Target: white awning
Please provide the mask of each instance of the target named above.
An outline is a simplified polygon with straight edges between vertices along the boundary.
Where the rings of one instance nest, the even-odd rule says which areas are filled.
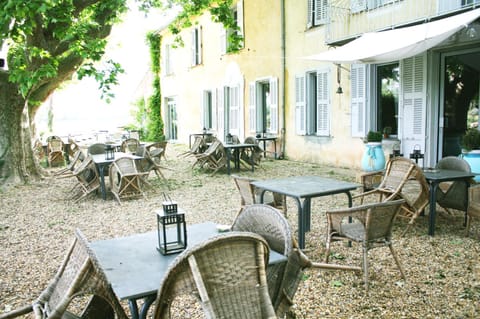
[[[476,9],[467,12],[431,22],[418,25],[380,32],[365,33],[360,37],[340,47],[323,52],[319,54],[306,57],[306,59],[313,60],[327,61],[337,63],[382,63],[394,61],[407,58],[421,53],[439,44],[475,20],[480,16],[480,9]]]

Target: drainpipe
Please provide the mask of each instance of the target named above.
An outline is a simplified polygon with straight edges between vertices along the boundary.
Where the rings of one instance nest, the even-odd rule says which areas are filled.
[[[282,104],[282,113],[280,123],[281,121],[281,151],[278,157],[279,159],[283,159],[285,156],[285,123],[286,115],[285,104],[286,100],[285,91],[286,91],[285,87],[286,81],[285,77],[286,71],[286,45],[285,22],[285,0],[281,0],[281,39],[282,63],[281,80],[282,94],[281,98]]]

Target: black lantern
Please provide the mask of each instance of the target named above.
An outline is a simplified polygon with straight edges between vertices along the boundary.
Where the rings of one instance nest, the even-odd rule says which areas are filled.
[[[390,159],[401,156],[403,156],[403,154],[401,154],[400,147],[397,145],[393,147],[392,152],[390,155]]]
[[[186,248],[187,244],[185,214],[177,212],[173,213],[166,213],[165,210],[157,210],[158,241],[158,245],[157,249],[161,254],[166,255],[181,252]]]
[[[226,143],[229,144],[233,144],[233,137],[229,132],[226,136]]]
[[[207,135],[207,130],[204,126],[203,131],[204,136],[206,133]]]
[[[105,147],[105,159],[108,160],[113,160],[115,158],[114,151],[114,147],[112,145],[108,144],[106,144]]]
[[[416,144],[418,145],[415,145],[413,151],[410,155],[410,159],[414,159],[416,163],[417,165],[418,163],[418,159],[423,159],[425,154],[421,153],[421,150],[420,145]]]

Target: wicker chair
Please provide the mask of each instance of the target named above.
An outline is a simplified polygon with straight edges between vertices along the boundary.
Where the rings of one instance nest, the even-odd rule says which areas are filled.
[[[85,160],[85,156],[80,148],[75,153],[72,160],[70,162],[65,168],[59,170],[59,171],[55,172],[54,176],[61,178],[72,177],[74,176],[74,172],[77,167],[81,165],[81,163]]]
[[[76,202],[90,194],[100,188],[100,180],[97,169],[93,160],[91,156],[87,156],[85,160],[81,162],[81,164],[74,169],[73,174],[77,179],[78,183],[74,187],[72,191],[73,195],[72,198]],[[80,190],[76,195],[73,191],[76,189]]]
[[[68,138],[68,142],[69,146],[68,150],[69,156],[74,156],[77,151],[81,149],[79,145],[71,138]]]
[[[104,154],[105,152],[105,150],[106,144],[102,143],[96,143],[91,145],[90,145],[87,150],[87,154],[95,155],[100,154]]]
[[[137,167],[140,172],[145,172],[149,173],[145,175],[144,181],[148,184],[147,180],[150,172],[153,170],[158,178],[166,179],[161,170],[162,169],[168,169],[168,168],[160,164],[160,152],[154,152],[155,157],[149,152],[145,146],[140,146],[137,150],[136,155],[142,157],[142,159],[136,161]]]
[[[52,138],[48,141],[47,150],[48,158],[47,156],[49,166],[52,167],[62,165],[64,165],[65,161],[63,149],[64,149],[64,145],[61,139],[59,138]]]
[[[121,148],[122,152],[133,154],[135,154],[140,145],[140,143],[138,139],[132,138],[128,138],[122,142]]]
[[[251,205],[256,203],[260,203],[260,194],[258,191],[251,183],[254,179],[246,177],[242,177],[237,175],[231,175],[238,190],[240,194],[241,201],[241,205],[240,209],[238,213],[239,214],[244,210],[246,206]],[[286,196],[278,193],[265,193],[264,199],[264,203],[280,210],[287,216],[287,209]]]
[[[263,151],[258,145],[258,141],[253,137],[249,136],[251,137],[246,137],[244,143],[247,144],[255,144],[255,147],[251,150],[247,150],[243,151],[241,155],[241,159],[249,164],[253,162],[256,166],[260,165],[261,160]]]
[[[206,143],[204,138],[202,137],[204,136],[195,136],[194,142],[189,150],[179,154],[178,157],[184,157],[193,156],[197,154],[201,154],[205,148]]]
[[[269,250],[268,245],[263,238],[256,234],[243,232],[231,232],[214,237],[199,245],[189,248],[178,256],[167,271],[158,291],[153,318],[158,319],[171,318],[171,305],[175,303],[177,298],[194,297],[201,305],[206,318],[272,319],[276,317],[269,295],[265,269],[268,262]]]
[[[326,212],[327,222],[327,228],[326,253],[325,261],[328,262],[332,241],[343,240],[358,242],[362,244],[363,252],[363,267],[365,287],[368,291],[368,250],[378,247],[388,246],[400,271],[402,278],[405,279],[405,275],[399,260],[394,251],[392,246],[391,237],[393,223],[396,216],[405,200],[401,199],[391,201],[362,205],[345,209],[332,210]],[[354,219],[353,223],[346,222],[350,218]]]
[[[455,181],[453,182],[444,182],[439,184],[439,188],[437,194],[437,203],[446,211],[451,214],[452,213],[449,209],[459,210],[465,212],[467,211],[468,195],[468,187],[469,187],[465,181]],[[471,168],[467,161],[461,158],[452,156],[444,157],[437,163],[436,167],[442,169],[459,170],[457,171],[471,172]]]
[[[469,188],[469,202],[467,210],[467,214],[466,231],[465,235],[468,237],[469,236],[471,223],[474,218],[479,219],[480,219],[480,185],[474,185]]]
[[[119,203],[121,202],[121,198],[129,198],[145,196],[142,190],[142,182],[148,173],[149,172],[138,172],[134,159],[127,157],[123,157],[114,161],[109,168],[109,174],[111,190]]]
[[[226,167],[227,163],[226,153],[221,141],[215,140],[204,153],[199,154],[195,156],[196,160],[192,167],[198,166],[202,168],[207,168],[212,170],[214,174],[222,168]]]
[[[166,150],[168,143],[168,141],[162,141],[160,142],[156,142],[151,144],[146,147],[152,156],[152,157],[157,158],[157,156],[159,161],[163,156],[164,161],[165,160],[167,160],[166,155]]]
[[[0,315],[0,319],[9,319],[18,317],[33,312],[36,319],[47,318],[51,319],[70,318],[95,319],[95,318],[120,319],[128,319],[126,315],[96,258],[94,253],[90,248],[87,241],[81,232],[77,229],[75,238],[68,251],[60,267],[55,276],[47,287],[32,304]],[[72,312],[74,307],[69,307],[71,305],[84,304],[84,310]],[[86,302],[74,303],[75,300],[83,301],[86,297]]]
[[[408,223],[402,235],[403,236],[414,223],[429,203],[429,186],[422,171],[414,162],[409,159],[401,157],[396,157],[388,160],[382,180],[378,186],[370,190],[354,196],[353,199],[359,199],[361,204],[366,203],[379,202],[393,200],[401,198],[405,200],[401,212],[398,216],[407,219]]]
[[[299,249],[296,241],[291,231],[291,227],[285,217],[276,209],[270,206],[262,204],[254,204],[247,207],[237,216],[231,228],[234,231],[244,231],[256,233],[264,238],[269,245],[270,249],[282,254],[287,257],[287,262],[268,265],[267,270],[267,278],[269,289],[269,294],[277,316],[282,318],[288,313],[290,308],[293,304],[293,299],[306,268],[316,268],[326,270],[351,270],[360,271],[359,267],[342,266],[338,265],[313,262]]]

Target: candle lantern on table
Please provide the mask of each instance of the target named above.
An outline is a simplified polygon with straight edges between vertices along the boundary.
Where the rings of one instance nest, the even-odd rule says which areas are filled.
[[[187,247],[186,227],[185,214],[178,211],[177,203],[168,198],[162,203],[163,209],[156,212],[157,216],[158,245],[157,249],[164,255],[172,254],[183,251]]]
[[[229,144],[233,144],[233,138],[232,134],[228,133],[226,136],[226,143]]]
[[[107,144],[106,146],[105,144],[105,159],[108,160],[113,160],[115,158],[114,151],[114,147],[111,145]]]
[[[421,153],[421,150],[420,145],[416,144],[418,145],[415,145],[412,153],[410,153],[410,159],[414,159],[416,164],[418,164],[418,159],[423,159],[425,154]]]

